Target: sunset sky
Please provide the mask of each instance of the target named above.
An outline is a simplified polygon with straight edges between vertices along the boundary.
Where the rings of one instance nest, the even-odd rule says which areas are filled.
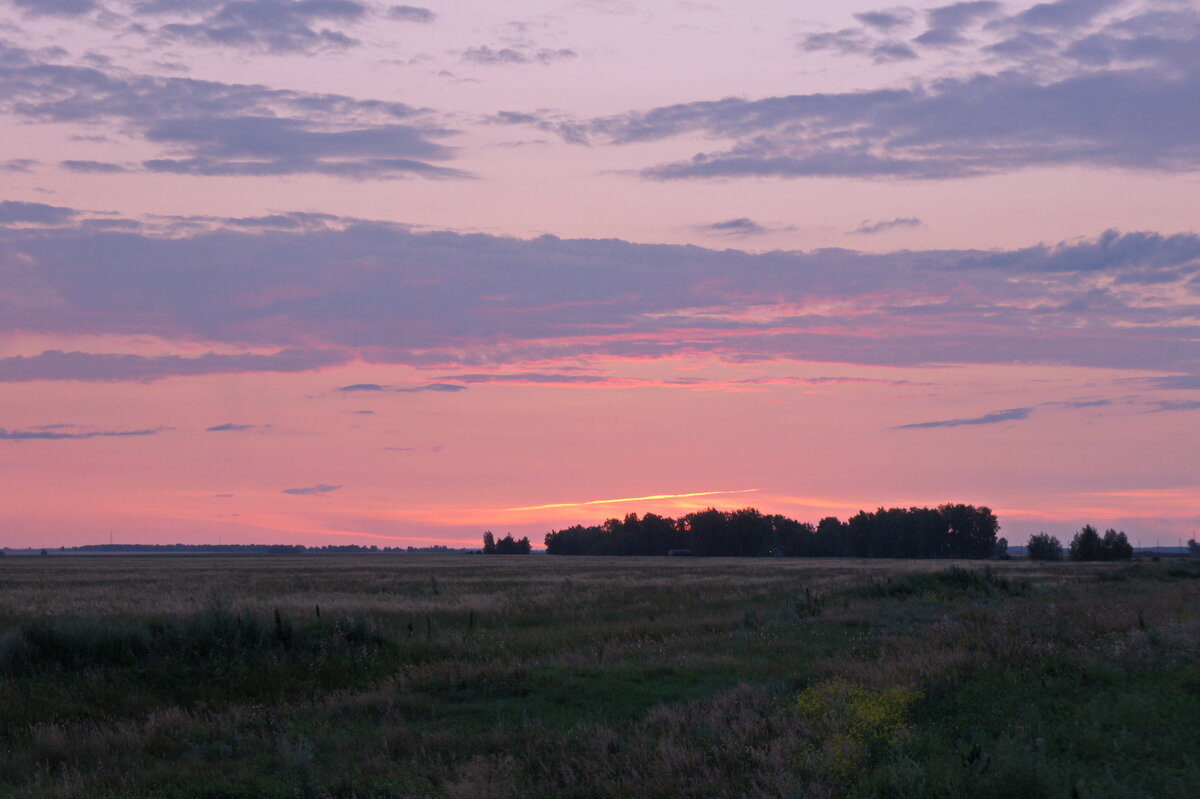
[[[1200,1],[1127,0],[886,5],[858,0],[705,2],[421,2],[411,6],[373,0],[0,0],[0,546],[126,543],[477,544],[484,528],[542,539],[547,529],[624,514],[751,506],[811,521],[877,507],[961,502],[991,506],[1014,545],[1040,530],[1068,536],[1085,523],[1126,530],[1135,545],[1173,544],[1200,529]]]

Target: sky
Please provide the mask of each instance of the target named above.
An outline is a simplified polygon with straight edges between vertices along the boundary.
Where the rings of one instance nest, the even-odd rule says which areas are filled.
[[[1200,2],[1149,0],[936,3],[582,0],[398,4],[373,0],[0,0],[0,546],[33,547],[119,542],[477,545],[483,529],[540,539],[548,529],[637,513],[752,506],[811,522],[873,508],[963,502],[993,508],[1011,544],[1042,530],[1066,537],[1086,523],[1125,530],[1136,545],[1174,545],[1200,528]]]

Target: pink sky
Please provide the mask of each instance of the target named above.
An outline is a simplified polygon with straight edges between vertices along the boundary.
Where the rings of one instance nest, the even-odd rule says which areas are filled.
[[[531,535],[615,515],[751,505],[811,521],[881,506],[965,502],[992,506],[1012,544],[1041,529],[1065,536],[1085,523],[1125,529],[1136,544],[1174,543],[1200,529],[1200,231],[1200,5],[1176,0],[1062,0],[1052,3],[717,3],[555,2],[398,4],[365,0],[0,0],[0,546],[130,542],[476,544],[483,529]]]

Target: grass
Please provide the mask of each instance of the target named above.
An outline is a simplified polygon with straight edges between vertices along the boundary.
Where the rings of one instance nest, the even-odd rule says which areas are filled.
[[[10,558],[0,561],[0,797],[484,797],[1181,796],[1200,792],[1200,563],[1071,564],[904,562],[831,560],[419,556]]]

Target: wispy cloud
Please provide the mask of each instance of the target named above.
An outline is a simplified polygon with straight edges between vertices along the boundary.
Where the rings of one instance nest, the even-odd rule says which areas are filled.
[[[897,217],[893,219],[877,221],[865,220],[855,229],[847,232],[852,235],[871,235],[898,229],[923,227],[923,222],[917,217]]]
[[[1173,401],[1165,400],[1163,401],[1155,401],[1150,404],[1154,407],[1152,412],[1164,412],[1183,411],[1200,410],[1200,400],[1183,400]]]
[[[281,493],[293,495],[318,495],[332,492],[340,489],[344,486],[338,485],[320,484],[316,484],[311,486],[294,488],[283,489]]]
[[[27,173],[33,171],[34,167],[38,166],[40,162],[34,159],[24,158],[17,158],[0,161],[0,172],[13,173]]]
[[[16,441],[31,440],[64,440],[87,439],[102,437],[137,437],[157,434],[167,428],[160,427],[152,429],[124,430],[82,430],[71,432],[59,429],[55,430],[42,429],[28,430],[10,430],[0,427],[0,440],[12,440]],[[74,427],[73,425],[53,427]]]
[[[466,386],[448,383],[442,383],[431,383],[419,386],[394,388],[394,391],[404,393],[429,392],[437,392],[452,393],[467,390]]]
[[[923,429],[996,424],[1011,421],[1017,421],[1027,419],[1034,409],[1030,407],[1023,407],[997,411],[974,417],[906,424],[895,427],[892,429]]]
[[[132,354],[69,352],[49,350],[33,356],[15,356],[0,359],[0,382],[63,381],[82,381],[105,382],[134,381],[148,382],[170,377],[245,372],[269,372],[292,373],[319,369],[343,363],[348,359],[345,355],[334,351],[290,349],[270,354],[230,354],[208,353],[198,356],[141,356]]]
[[[521,45],[503,46],[496,48],[486,45],[467,48],[461,55],[462,62],[484,66],[508,66],[534,64],[548,65],[558,61],[573,59],[577,57],[577,53],[570,49],[539,48]]]
[[[703,233],[721,235],[736,238],[744,238],[763,235],[774,232],[790,230],[793,228],[762,224],[748,217],[739,217],[726,220],[694,226],[696,231]]]
[[[336,388],[337,392],[387,392],[408,393],[431,392],[446,392],[451,393],[466,390],[466,386],[439,382],[435,382],[422,385],[393,387],[385,385],[370,383],[353,384]]]
[[[403,22],[411,22],[427,24],[435,21],[437,15],[428,8],[405,5],[394,5],[389,8],[387,14],[388,18]]]
[[[121,164],[91,160],[65,160],[60,162],[60,166],[68,171],[80,174],[119,174],[131,171],[127,166]]]
[[[206,432],[245,431],[254,429],[257,425],[249,424],[224,423],[222,424],[206,428]]]

